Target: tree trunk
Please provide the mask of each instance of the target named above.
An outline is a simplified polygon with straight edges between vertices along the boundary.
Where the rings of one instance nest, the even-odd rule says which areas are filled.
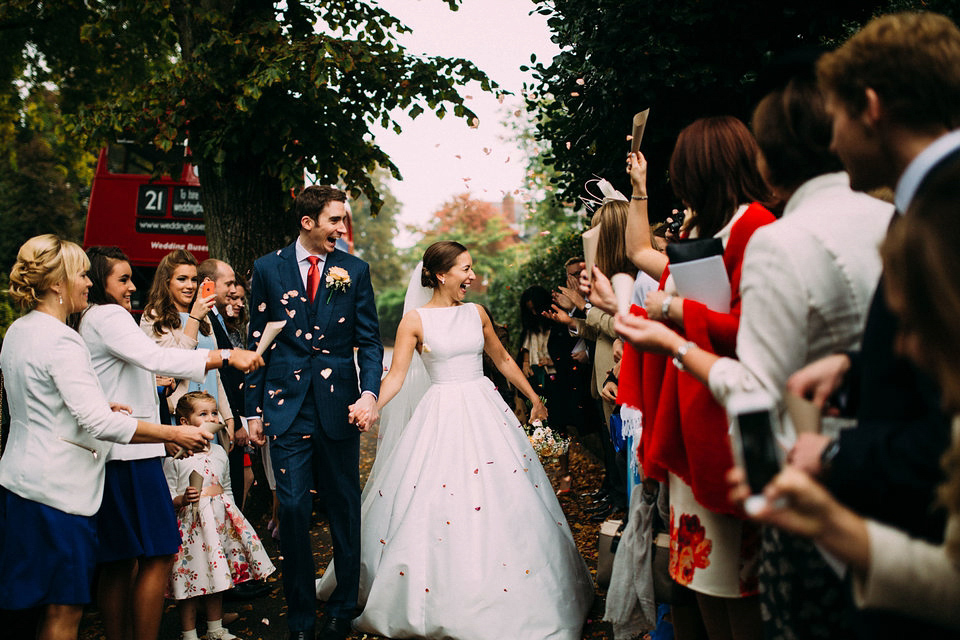
[[[219,167],[219,173],[212,163],[200,161],[199,165],[203,208],[210,256],[231,264],[240,280],[248,277],[254,261],[263,254],[277,250],[291,242],[296,233],[289,205],[285,200],[279,179],[263,176],[260,159],[249,158],[248,161],[228,161]]]

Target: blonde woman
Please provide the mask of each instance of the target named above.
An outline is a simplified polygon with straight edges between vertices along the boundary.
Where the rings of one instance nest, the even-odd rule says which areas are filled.
[[[91,283],[86,274],[90,263],[80,247],[49,234],[31,238],[20,249],[10,276],[10,296],[27,313],[9,327],[0,355],[11,416],[10,434],[4,456],[0,460],[0,602],[8,609],[44,608],[37,638],[76,638],[83,605],[89,602],[96,550],[96,513],[100,505],[104,483],[104,462],[112,443],[172,442],[191,450],[202,450],[208,438],[202,431],[181,426],[161,425],[139,420],[123,412],[111,411],[91,364],[89,353],[80,336],[66,324],[67,316],[85,309]]]

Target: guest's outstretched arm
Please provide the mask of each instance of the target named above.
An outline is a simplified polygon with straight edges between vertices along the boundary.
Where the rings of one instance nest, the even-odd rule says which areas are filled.
[[[630,176],[633,191],[629,205],[625,236],[627,255],[636,267],[659,281],[668,262],[667,257],[654,247],[651,240],[646,185],[647,162],[640,152],[628,154],[627,172]]]

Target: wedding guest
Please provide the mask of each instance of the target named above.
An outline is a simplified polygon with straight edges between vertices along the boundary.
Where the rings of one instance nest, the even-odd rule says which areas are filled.
[[[744,251],[752,233],[775,219],[763,204],[771,202],[771,194],[756,167],[757,145],[741,121],[726,116],[698,119],[680,133],[669,165],[674,191],[687,209],[686,236],[720,238],[723,243],[723,262],[731,289],[728,313],[709,309],[701,302],[681,297],[667,267],[667,258],[652,246],[647,215],[646,162],[641,153],[629,154],[627,166],[633,188],[627,232],[627,249],[635,265],[660,281],[660,289],[646,296],[645,315],[683,332],[686,342],[673,360],[655,351],[643,354],[640,378],[643,384],[642,410],[645,417],[640,453],[644,474],[662,481],[669,480],[671,534],[680,544],[671,550],[670,577],[694,590],[710,638],[759,638],[762,634],[755,564],[760,550],[758,530],[735,517],[736,509],[727,498],[723,475],[734,463],[727,438],[727,416],[706,387],[685,373],[683,356],[694,345],[719,355],[734,356],[741,306],[739,288]]]
[[[86,309],[89,286],[87,257],[79,247],[50,234],[33,237],[21,247],[10,275],[10,294],[14,302],[28,313],[14,322],[6,333],[0,358],[11,415],[9,443],[0,462],[0,600],[7,609],[43,608],[38,639],[76,638],[84,604],[89,603],[96,551],[96,515],[103,494],[105,461],[112,443],[172,442],[189,450],[202,450],[209,437],[195,429],[151,423],[129,415],[129,408],[112,412],[91,365],[89,353],[80,336],[65,323],[68,316]]]
[[[783,86],[764,97],[755,109],[752,125],[760,151],[757,164],[778,198],[786,202],[782,219],[757,230],[749,241],[742,264],[740,285],[741,311],[735,359],[690,346],[681,360],[687,372],[709,387],[716,400],[724,405],[736,394],[762,389],[778,404],[788,376],[799,367],[825,355],[858,346],[868,305],[881,266],[876,248],[886,232],[893,206],[849,189],[849,179],[837,157],[830,150],[831,122],[816,84],[811,61]],[[823,637],[843,628],[842,582],[813,545],[765,527],[760,573],[768,637]],[[673,354],[687,342],[685,338],[661,323],[625,315],[617,328],[639,348]],[[773,435],[787,452],[797,437],[784,406],[780,404],[782,431]],[[826,418],[823,429],[836,435],[844,424],[835,418]]]
[[[104,498],[97,516],[99,580],[98,602],[108,640],[127,638],[149,639],[157,637],[163,606],[163,595],[180,538],[162,470],[163,446],[159,444],[115,444],[106,457]],[[207,370],[223,366],[224,360],[219,351],[163,349],[141,332],[131,314],[131,294],[136,290],[132,278],[132,268],[126,255],[117,247],[91,247],[87,253],[90,263],[89,277],[92,284],[88,298],[90,305],[81,315],[78,330],[90,352],[92,365],[107,399],[130,404],[134,418],[159,423],[159,405],[154,383],[154,373],[201,381]],[[229,355],[235,365],[249,370],[263,362],[251,352],[232,350]]]
[[[615,367],[614,346],[617,335],[613,328],[614,316],[603,309],[591,306],[587,308],[584,319],[573,319],[571,333],[596,342],[592,363],[591,394],[600,400],[603,417],[603,433],[601,437],[608,496],[592,507],[591,521],[601,522],[613,512],[626,510],[627,504],[627,464],[624,452],[617,453],[611,440],[609,425],[616,406],[615,395],[605,394],[603,389]],[[594,214],[591,225],[600,229],[594,270],[609,278],[616,273],[626,273],[631,276],[636,276],[637,268],[630,260],[626,252],[625,237],[628,214],[627,201],[607,199]]]
[[[199,295],[199,284],[197,274],[197,262],[193,255],[184,250],[174,250],[163,257],[157,268],[140,321],[140,328],[161,346],[188,349],[204,348],[210,350],[218,349],[217,341],[207,315],[215,305],[216,293],[204,297]],[[186,391],[205,390],[218,399],[218,404],[224,412],[224,421],[227,427],[223,439],[228,445],[234,438],[234,420],[229,401],[217,371],[209,371],[201,384],[181,382],[169,399],[172,407]]]
[[[539,396],[547,397],[555,370],[547,346],[550,333],[550,323],[543,314],[551,308],[551,294],[544,288],[536,284],[524,290],[521,295],[520,306],[521,328],[520,349],[517,360],[525,377]]]
[[[947,481],[940,487],[938,501],[950,513],[944,544],[933,544],[896,528],[861,516],[838,501],[806,472],[794,466],[787,467],[764,491],[768,504],[754,516],[764,522],[810,537],[850,567],[854,600],[858,606],[899,612],[938,625],[922,637],[955,637],[960,628],[960,474],[960,329],[955,321],[960,310],[960,224],[957,214],[960,192],[960,160],[955,156],[934,170],[912,203],[908,213],[892,227],[883,247],[886,300],[898,319],[896,349],[935,376],[942,390],[944,408],[953,414],[953,443],[942,461]],[[743,470],[737,469],[729,474],[736,487],[732,497],[743,501],[749,493]]]
[[[883,281],[897,275],[884,272],[869,308],[861,349],[832,355],[807,365],[788,380],[788,388],[823,407],[830,398],[846,397],[846,407],[831,406],[856,416],[857,427],[843,430],[835,439],[821,434],[800,434],[789,460],[814,475],[848,508],[936,544],[943,539],[945,512],[935,507],[935,489],[944,477],[937,461],[950,442],[950,417],[943,411],[938,383],[894,351],[896,322],[883,293]],[[866,190],[882,187],[895,189],[894,203],[898,212],[908,211],[931,171],[960,152],[960,30],[946,17],[929,13],[905,13],[876,18],[835,51],[825,54],[818,63],[818,78],[833,120],[832,146],[849,172],[853,189]],[[897,622],[889,616],[863,612],[854,624],[861,638],[899,637],[916,633],[929,636],[934,632],[916,629],[916,622]]]
[[[196,620],[198,604],[203,603],[207,621],[206,640],[234,640],[238,638],[223,627],[222,593],[247,581],[264,579],[276,570],[254,529],[236,506],[232,491],[227,454],[219,444],[212,444],[209,450],[184,459],[168,458],[163,463],[166,481],[178,515],[179,530],[183,543],[169,577],[170,593],[178,603],[182,631],[181,640],[197,640]],[[218,423],[220,419],[214,398],[205,391],[188,392],[179,401],[175,412],[179,423],[199,430],[206,423]],[[200,476],[199,487],[193,483],[194,474]]]

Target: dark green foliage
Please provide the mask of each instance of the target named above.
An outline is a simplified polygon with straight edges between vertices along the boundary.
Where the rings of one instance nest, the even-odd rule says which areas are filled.
[[[100,144],[120,137],[168,150],[187,139],[203,183],[202,204],[211,253],[245,271],[255,257],[281,246],[297,228],[283,217],[291,201],[289,192],[302,186],[305,170],[325,184],[345,184],[354,196],[365,193],[374,216],[384,203],[370,176],[380,166],[399,178],[398,170],[377,144],[370,128],[375,124],[400,132],[392,114],[404,112],[414,117],[429,109],[439,116],[473,117],[458,89],[473,79],[486,91],[495,85],[468,60],[410,55],[396,40],[408,28],[373,3],[362,0],[313,0],[217,2],[202,0],[65,0],[58,2],[8,0],[0,6],[0,29],[12,44],[0,48],[0,56],[22,60],[41,55],[50,70],[25,80],[49,79],[61,88],[64,110],[75,114],[75,127]]]
[[[391,344],[395,341],[396,332],[402,317],[404,298],[406,291],[404,287],[387,289],[378,293],[376,303],[379,320],[381,336],[385,344]]]
[[[539,285],[549,290],[554,290],[557,286],[565,284],[565,273],[564,264],[569,258],[582,255],[582,243],[580,230],[562,235],[552,235],[540,237],[530,251],[531,258],[516,269],[499,273],[488,290],[488,303],[494,317],[499,324],[505,324],[510,331],[511,339],[515,342],[520,339],[520,316],[519,301],[522,293],[528,286]],[[516,343],[512,352],[516,351]]]
[[[630,194],[624,168],[632,115],[648,106],[651,110],[642,150],[649,162],[650,205],[655,219],[662,219],[677,203],[667,183],[667,166],[679,130],[699,117],[729,113],[747,121],[763,90],[756,82],[766,63],[790,50],[823,45],[836,46],[872,16],[887,10],[925,9],[957,15],[957,3],[945,0],[869,2],[858,0],[793,0],[777,2],[754,0],[678,0],[672,3],[634,0],[536,0],[537,11],[547,16],[554,41],[564,49],[549,65],[532,61],[538,83],[527,97],[528,106],[537,112],[537,138],[550,143],[543,162],[556,170],[555,193],[560,200],[575,202],[584,182],[595,174],[609,178],[620,191]]]

